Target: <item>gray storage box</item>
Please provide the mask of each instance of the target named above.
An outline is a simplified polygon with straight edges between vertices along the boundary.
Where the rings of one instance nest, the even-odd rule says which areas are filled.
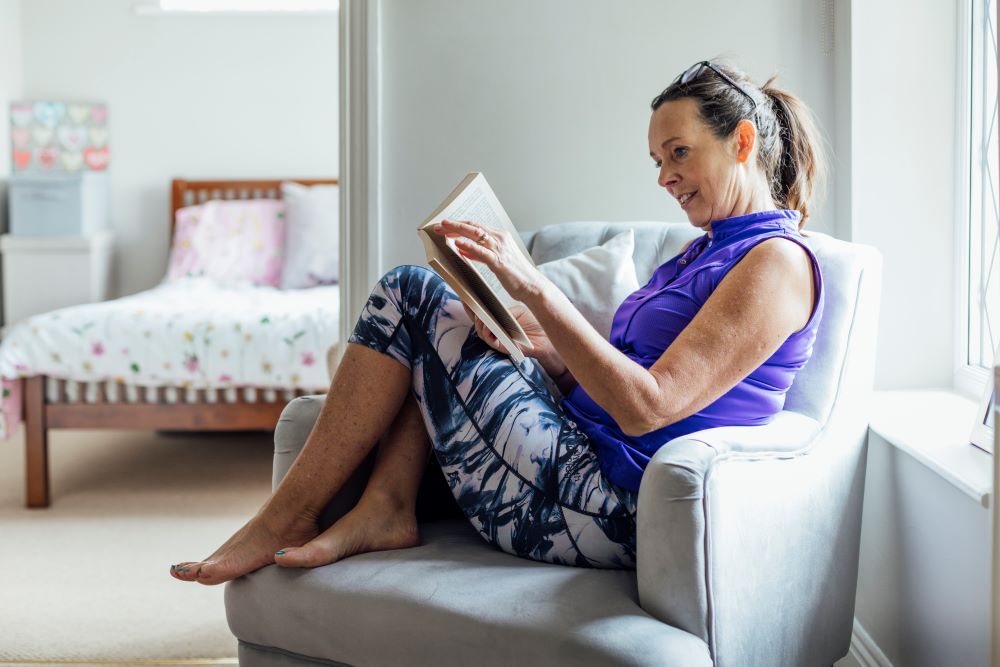
[[[104,172],[82,172],[71,174],[12,174],[9,181],[10,233],[16,236],[89,236],[109,228],[108,201],[108,174]]]

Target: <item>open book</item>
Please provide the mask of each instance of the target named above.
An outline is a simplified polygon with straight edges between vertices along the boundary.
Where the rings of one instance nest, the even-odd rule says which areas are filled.
[[[495,229],[509,231],[526,258],[533,262],[516,229],[482,174],[475,171],[468,174],[418,228],[418,235],[424,243],[428,263],[451,287],[497,338],[516,363],[523,361],[524,355],[515,343],[519,343],[527,350],[533,346],[508,307],[518,302],[509,295],[493,272],[484,264],[464,256],[459,251],[452,238],[447,238],[433,231],[432,227],[444,219],[475,222]]]

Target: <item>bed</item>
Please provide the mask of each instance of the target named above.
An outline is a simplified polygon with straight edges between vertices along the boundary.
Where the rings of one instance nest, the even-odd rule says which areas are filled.
[[[58,336],[79,335],[91,320],[114,332],[114,344],[93,336],[82,344],[91,356],[60,373],[50,364],[48,373],[31,371],[46,364],[18,363],[22,382],[18,387],[22,400],[26,437],[26,506],[38,508],[50,505],[48,434],[51,429],[114,429],[202,431],[273,430],[284,405],[297,396],[325,391],[328,386],[327,350],[336,343],[339,313],[337,285],[283,292],[274,288],[253,288],[227,292],[194,278],[182,285],[163,285],[122,299],[55,311],[71,324],[32,318],[19,330],[23,348],[33,345],[36,358],[41,354],[38,339],[50,338],[51,357],[59,357]],[[282,180],[189,181],[173,180],[171,203],[171,237],[177,209],[215,199],[280,199]],[[101,376],[101,365],[117,354],[129,355],[148,338],[147,352],[159,350],[160,325],[173,328],[168,336],[203,352],[185,352],[174,369],[171,363],[148,359],[126,362],[133,375]],[[282,352],[273,362],[257,360],[239,372],[226,370],[244,350],[239,337],[249,346],[256,335],[257,346]],[[337,184],[335,179],[287,179],[304,185]],[[183,308],[184,290],[197,295]],[[194,303],[213,315],[199,318]],[[214,367],[209,367],[207,350],[212,343]],[[301,374],[291,371],[289,358],[301,367]],[[3,340],[8,349],[17,341]],[[160,373],[146,371],[151,366]]]

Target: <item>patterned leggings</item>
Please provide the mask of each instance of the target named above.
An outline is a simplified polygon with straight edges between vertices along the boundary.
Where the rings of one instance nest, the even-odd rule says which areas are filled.
[[[393,357],[412,371],[412,390],[448,484],[463,513],[488,542],[510,554],[546,562],[598,568],[635,568],[636,494],[611,483],[603,474],[588,439],[563,412],[538,362],[529,357],[520,365],[488,346],[478,336],[456,293],[434,272],[424,267],[405,265],[391,270],[377,282],[349,340]]]

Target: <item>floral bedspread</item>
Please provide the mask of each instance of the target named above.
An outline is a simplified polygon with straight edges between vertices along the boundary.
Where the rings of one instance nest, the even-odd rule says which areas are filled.
[[[223,286],[205,278],[185,278],[116,300],[69,307],[34,316],[12,326],[0,345],[0,437],[6,438],[15,431],[21,417],[21,378],[42,375],[78,381],[114,380],[141,386],[174,386],[185,388],[271,387],[325,390],[329,384],[325,353],[337,341],[339,324],[339,291],[336,285],[284,291],[269,287]]]

